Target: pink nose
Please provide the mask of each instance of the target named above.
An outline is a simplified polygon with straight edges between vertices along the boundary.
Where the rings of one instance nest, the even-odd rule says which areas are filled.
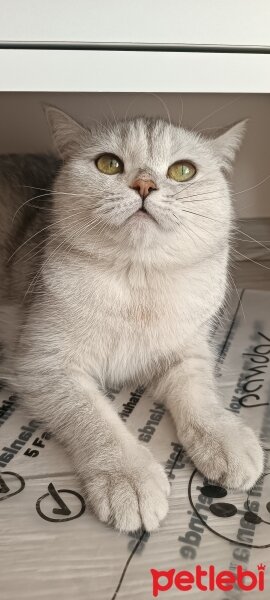
[[[143,200],[149,195],[151,191],[156,190],[157,188],[156,184],[152,181],[150,180],[136,179],[131,185],[130,187],[138,192],[141,197]]]

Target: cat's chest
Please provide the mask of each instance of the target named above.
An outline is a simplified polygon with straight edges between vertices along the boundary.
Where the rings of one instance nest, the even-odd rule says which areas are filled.
[[[179,357],[185,344],[201,323],[214,313],[218,295],[210,291],[209,283],[200,276],[200,281],[189,274],[189,277],[163,281],[162,285],[116,289],[112,286],[96,289],[96,293],[92,294],[88,307],[84,306],[82,339],[84,340],[83,349],[85,364],[90,364],[94,357],[95,369],[100,369],[108,385],[113,385],[122,381],[136,380],[145,381]]]
[[[89,269],[75,277],[71,269],[68,281],[68,299],[67,297],[66,274],[63,283],[63,296],[61,293],[62,320],[69,343],[69,355],[76,364],[109,387],[130,381],[146,382],[180,358],[186,345],[192,339],[196,342],[196,333],[200,328],[218,309],[223,299],[225,286],[225,263],[222,269],[219,261],[211,259],[211,262],[168,276],[163,274],[159,279],[142,281],[140,277],[136,286],[136,279],[130,284],[124,277],[120,278],[112,273],[102,273],[100,269]],[[56,292],[60,286],[58,273]]]
[[[161,301],[153,303],[145,298],[133,298],[132,302],[122,302],[106,311],[95,320],[95,327],[91,326],[91,334],[88,338],[89,342],[85,348],[84,358],[87,364],[91,364],[94,357],[95,369],[100,372],[103,384],[109,387],[132,381],[143,382],[149,381],[155,373],[159,372],[179,355],[183,333],[183,328],[181,324],[180,311],[173,311],[172,306],[168,307]]]

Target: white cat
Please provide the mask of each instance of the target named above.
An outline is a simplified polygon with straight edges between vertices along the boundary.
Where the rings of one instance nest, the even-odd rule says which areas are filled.
[[[131,435],[106,398],[105,389],[129,383],[147,383],[154,399],[164,402],[172,414],[180,441],[199,470],[207,477],[227,487],[249,489],[263,472],[263,452],[255,434],[238,419],[224,410],[217,394],[213,371],[214,357],[208,340],[213,319],[223,302],[226,288],[230,230],[233,216],[227,175],[244,132],[245,123],[237,123],[216,139],[211,139],[160,120],[140,118],[101,126],[90,132],[59,110],[48,106],[47,116],[55,143],[63,161],[54,180],[50,212],[35,209],[31,197],[49,189],[55,168],[44,158],[41,178],[34,157],[31,166],[5,172],[3,158],[1,180],[3,237],[8,267],[1,275],[10,281],[2,302],[17,307],[20,334],[13,347],[12,365],[16,389],[31,414],[45,422],[70,453],[90,505],[101,520],[112,523],[121,531],[131,531],[143,526],[148,531],[155,530],[168,511],[169,484],[163,470],[146,447]],[[30,188],[21,193],[27,167],[34,176],[27,179]],[[32,210],[32,222],[29,230],[26,210]],[[14,228],[19,219],[20,235],[16,237]]]

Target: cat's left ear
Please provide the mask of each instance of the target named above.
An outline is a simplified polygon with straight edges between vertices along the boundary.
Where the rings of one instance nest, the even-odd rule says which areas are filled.
[[[213,141],[216,155],[220,157],[221,167],[225,169],[225,171],[230,172],[232,168],[236,153],[240,147],[247,127],[248,119],[245,119],[230,126],[221,132]]]
[[[71,117],[61,110],[50,105],[44,105],[43,107],[53,141],[58,152],[63,159],[66,159],[73,155],[86,141],[90,133],[85,129]]]

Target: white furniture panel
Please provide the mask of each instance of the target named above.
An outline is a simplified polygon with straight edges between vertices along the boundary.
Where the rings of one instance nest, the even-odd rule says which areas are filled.
[[[133,44],[152,45],[160,45],[197,46],[270,47],[270,0],[166,0],[135,0],[118,0],[114,2],[110,0],[51,0],[1,0],[0,40],[8,42],[87,44],[119,44],[132,46]]]
[[[270,93],[270,54],[266,54],[177,52],[118,51],[84,50],[10,50],[0,50],[0,91],[19,91],[90,92],[94,91],[105,92],[173,92]]]

